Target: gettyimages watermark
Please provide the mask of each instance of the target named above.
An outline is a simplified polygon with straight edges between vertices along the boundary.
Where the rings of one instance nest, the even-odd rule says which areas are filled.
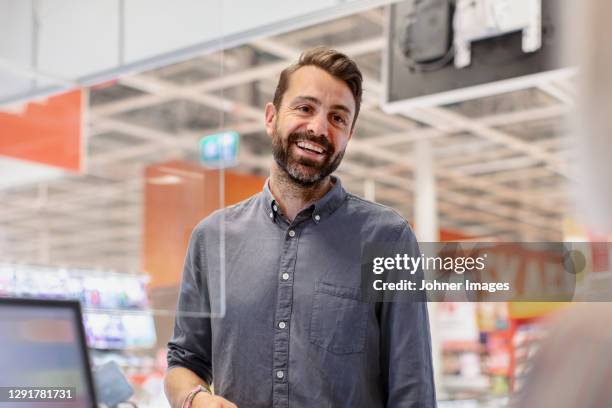
[[[528,242],[500,243],[465,242],[419,243],[407,248],[401,248],[395,243],[382,243],[378,242],[365,245],[362,252],[361,273],[362,300],[383,302],[404,301],[547,302],[592,301],[612,301],[612,277],[608,282],[608,290],[584,290],[591,273],[610,274],[610,263],[607,255],[612,253],[612,243]],[[598,270],[594,270],[596,262]]]

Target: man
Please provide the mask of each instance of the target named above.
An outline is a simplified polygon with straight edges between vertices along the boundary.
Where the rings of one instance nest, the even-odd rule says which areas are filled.
[[[223,300],[226,306],[224,318],[195,317],[187,313],[177,313],[174,337],[169,343],[169,370],[165,379],[166,393],[173,407],[331,407],[373,408],[384,407],[434,407],[435,402],[427,310],[423,302],[364,302],[361,290],[361,254],[365,242],[396,242],[418,254],[418,246],[409,225],[393,210],[361,199],[344,191],[339,180],[331,175],[341,162],[347,144],[353,135],[361,101],[362,76],[355,63],[344,55],[326,48],[315,48],[301,55],[299,62],[282,71],[273,101],[265,107],[266,130],[272,141],[274,161],[269,178],[262,192],[241,203],[212,214],[194,229],[186,259],[178,311],[220,310]],[[222,261],[225,265],[225,300],[213,288],[220,287]],[[223,232],[226,258],[220,257],[219,236]],[[207,391],[214,378],[215,397]]]

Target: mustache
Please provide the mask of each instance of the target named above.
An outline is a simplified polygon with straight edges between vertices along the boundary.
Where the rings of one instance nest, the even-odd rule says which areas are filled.
[[[288,144],[296,143],[300,141],[305,141],[312,142],[319,145],[325,149],[326,153],[333,154],[334,150],[333,145],[329,142],[327,138],[323,136],[318,136],[302,132],[295,132],[288,135]]]

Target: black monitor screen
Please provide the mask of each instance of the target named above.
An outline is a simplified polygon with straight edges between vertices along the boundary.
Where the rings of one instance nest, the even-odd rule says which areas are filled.
[[[0,407],[64,407],[69,408],[94,407],[94,399],[91,377],[80,312],[78,302],[64,301],[47,301],[8,299],[0,299]]]

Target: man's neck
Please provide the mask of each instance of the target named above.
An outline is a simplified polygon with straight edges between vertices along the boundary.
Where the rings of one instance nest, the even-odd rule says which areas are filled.
[[[280,208],[285,216],[292,222],[299,212],[306,207],[312,204],[325,195],[333,186],[333,184],[330,176],[328,176],[313,186],[305,187],[297,183],[290,178],[285,171],[281,169],[275,163],[271,169],[269,185],[270,190]]]

